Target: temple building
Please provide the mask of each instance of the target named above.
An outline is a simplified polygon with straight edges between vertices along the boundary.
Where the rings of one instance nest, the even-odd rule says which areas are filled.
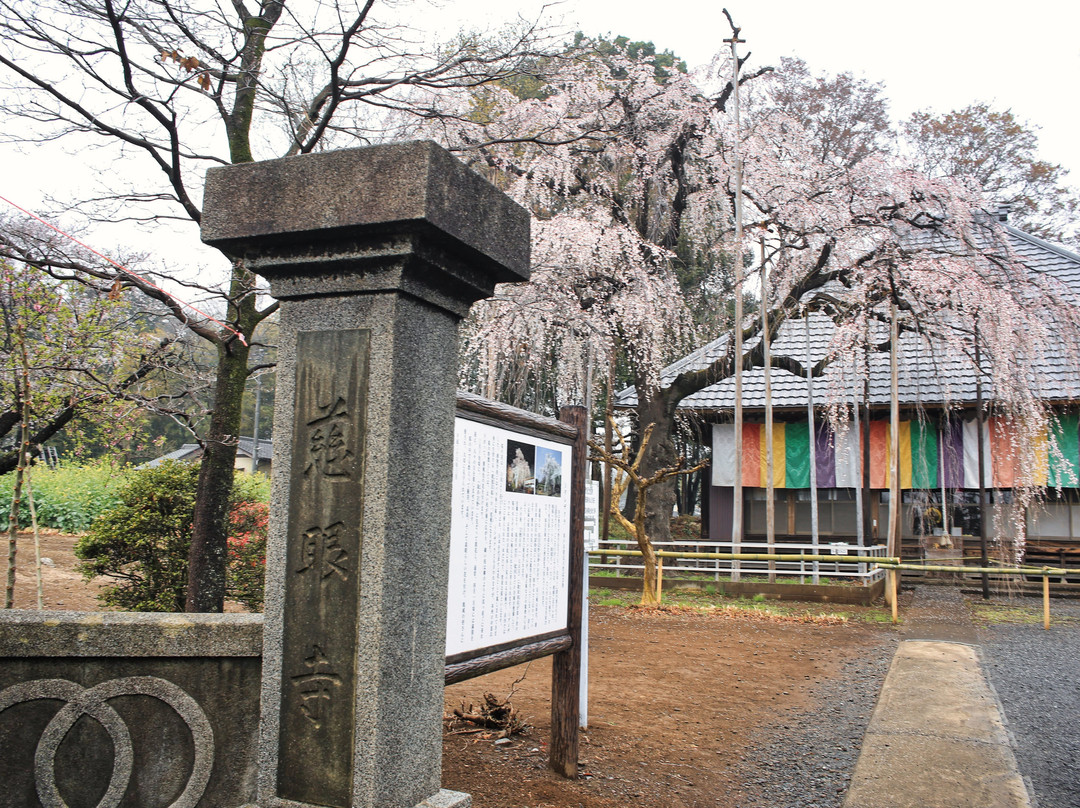
[[[896,386],[900,414],[898,463],[892,458],[890,424],[892,377],[889,352],[870,353],[861,361],[836,356],[823,374],[810,380],[775,367],[771,370],[772,436],[775,541],[807,543],[813,537],[823,543],[842,542],[863,546],[885,543],[892,473],[899,472],[901,550],[906,558],[926,557],[928,550],[951,548],[968,557],[976,554],[984,517],[990,542],[1007,557],[1018,520],[1026,522],[1028,562],[1060,564],[1080,560],[1080,441],[1077,412],[1080,406],[1080,369],[1061,354],[1039,356],[1038,398],[1053,405],[1055,417],[1027,459],[1026,477],[1045,487],[1041,500],[1019,516],[1012,511],[1014,481],[1020,478],[1017,437],[1010,421],[994,409],[994,388],[988,373],[977,379],[970,358],[950,357],[947,350],[928,350],[925,337],[909,333],[900,336]],[[728,378],[684,399],[678,408],[699,427],[702,442],[712,445],[712,462],[702,489],[702,540],[731,542],[735,483],[734,379]],[[768,508],[765,373],[760,367],[743,373],[742,482],[743,541],[764,541]],[[1011,249],[1031,271],[1052,274],[1080,296],[1080,256],[1002,222]],[[784,322],[773,342],[772,353],[810,365],[824,359],[832,341],[834,322],[821,312]],[[685,370],[704,368],[728,349],[727,334],[665,368],[662,378],[671,379]],[[617,407],[632,407],[637,401],[632,387],[616,398]],[[847,414],[839,424],[831,423],[825,408],[831,404]],[[987,490],[987,510],[980,508],[980,484]],[[982,401],[981,451],[978,412]]]

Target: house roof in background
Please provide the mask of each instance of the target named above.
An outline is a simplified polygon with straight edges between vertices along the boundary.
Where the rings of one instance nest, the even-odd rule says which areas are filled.
[[[201,448],[198,444],[184,444],[178,449],[139,465],[138,468],[153,468],[170,461],[178,462],[182,462],[194,459],[199,455]]]
[[[181,462],[194,460],[200,458],[202,453],[200,445],[196,443],[186,443],[180,448],[140,465],[139,468],[152,468],[169,461]],[[254,439],[250,437],[239,437],[237,447],[237,454],[242,457],[253,457]],[[268,439],[259,439],[259,462],[269,462],[273,460],[273,448],[272,441]]]
[[[258,456],[260,461],[272,461],[273,457],[273,444],[271,439],[259,439],[258,444]],[[238,440],[238,454],[249,457],[253,457],[254,443],[254,438],[250,437],[240,437]]]
[[[965,358],[934,353],[919,335],[907,333],[900,337],[898,386],[900,406],[937,405],[946,401],[961,404],[976,401],[975,373]],[[1080,295],[1080,256],[1067,250],[1005,224],[1003,228],[1012,250],[1030,270],[1052,274]],[[821,312],[812,312],[808,318],[788,320],[781,328],[772,346],[772,354],[815,363],[826,356],[835,329],[832,320]],[[1069,363],[1062,350],[1040,357],[1041,375],[1039,397],[1047,400],[1080,401],[1080,369]],[[829,366],[823,376],[813,380],[815,404],[845,399],[850,401],[855,391],[851,365],[840,359]],[[731,411],[734,406],[734,379],[730,377],[685,398],[678,407],[683,411]],[[662,372],[662,386],[668,385],[681,372],[705,368],[726,352],[731,334],[725,334],[666,367]],[[774,367],[771,380],[773,405],[777,409],[807,407],[808,380]],[[869,359],[869,406],[886,408],[891,402],[889,355],[875,352]],[[748,409],[765,409],[764,369],[756,368],[743,374],[743,406]],[[636,390],[632,386],[617,393],[616,407],[633,407],[637,404]],[[883,342],[888,339],[887,327],[881,324],[873,340]],[[983,396],[993,397],[993,386],[984,379]],[[746,342],[745,351],[754,348],[759,337]]]

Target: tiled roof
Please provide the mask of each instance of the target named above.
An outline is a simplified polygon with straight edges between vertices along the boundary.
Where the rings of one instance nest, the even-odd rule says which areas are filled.
[[[168,453],[164,455],[141,464],[138,468],[153,468],[169,461],[185,461],[193,458],[200,449],[199,444],[183,444],[181,448]]]
[[[943,402],[972,403],[976,400],[975,375],[967,361],[931,351],[920,336],[908,333],[900,337],[898,387],[901,406],[934,406]],[[1080,295],[1080,256],[1005,224],[1004,229],[1012,249],[1030,270],[1052,274]],[[826,355],[835,326],[826,314],[812,312],[807,319],[790,320],[782,326],[772,346],[773,356],[789,356],[805,364],[808,350],[810,361],[817,362]],[[1046,400],[1080,400],[1080,369],[1068,362],[1062,351],[1040,357],[1039,383],[1046,387],[1038,393]],[[841,360],[833,362],[822,376],[812,381],[816,404],[853,396],[851,365]],[[771,375],[773,408],[806,408],[808,395],[807,380],[775,367]],[[734,378],[728,378],[687,397],[679,404],[680,410],[731,410],[734,405]],[[684,371],[705,368],[726,351],[731,334],[725,334],[662,370],[662,386]],[[871,407],[885,407],[891,403],[889,357],[887,353],[870,354],[869,397]],[[765,408],[764,370],[756,368],[743,374],[743,406],[749,409]],[[616,407],[634,407],[637,394],[632,386],[617,393]],[[993,387],[984,380],[983,397],[992,398]],[[883,325],[874,340],[887,341],[887,330]],[[756,343],[757,337],[744,346],[749,351]]]
[[[271,439],[259,439],[258,446],[258,453],[260,461],[272,461],[273,457],[273,444]],[[250,437],[240,437],[238,440],[238,453],[248,457],[252,457],[254,446],[254,438]]]
[[[144,463],[138,468],[152,468],[170,460],[181,461],[192,460],[201,457],[200,446],[194,443],[185,444],[179,449]],[[237,441],[237,453],[241,456],[251,457],[254,446],[254,439],[250,437],[239,437]],[[271,439],[259,439],[259,456],[260,462],[273,460],[273,445]]]

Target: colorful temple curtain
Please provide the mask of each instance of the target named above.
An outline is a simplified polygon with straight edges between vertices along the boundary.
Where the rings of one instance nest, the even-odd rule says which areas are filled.
[[[901,489],[978,488],[978,422],[953,420],[940,425],[923,421],[901,421],[899,427],[899,472]],[[1037,453],[1036,483],[1056,487],[1080,487],[1080,418],[1073,414],[1060,416],[1042,440]],[[818,488],[859,488],[859,457],[863,442],[852,428],[836,433],[827,424],[819,423],[813,427]],[[808,488],[810,484],[810,429],[805,421],[773,424],[773,483],[775,488]],[[1012,488],[1017,476],[1014,436],[1008,421],[991,417],[983,434],[985,484],[991,487]],[[764,424],[746,423],[743,427],[742,480],[744,487],[766,487],[767,453]],[[890,422],[871,420],[869,432],[870,488],[889,489],[892,475]],[[730,424],[713,425],[712,485],[730,487],[734,485],[734,427]]]

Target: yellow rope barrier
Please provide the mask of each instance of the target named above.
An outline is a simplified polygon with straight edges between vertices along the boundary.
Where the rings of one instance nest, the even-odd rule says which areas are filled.
[[[719,553],[656,551],[658,557],[669,558],[758,561],[826,561],[832,563],[873,563],[885,568],[895,568],[901,570],[1012,574],[1062,577],[1068,575],[1080,576],[1080,569],[1072,568],[1005,566],[984,567],[964,566],[931,565],[914,562],[904,562],[896,557],[832,554],[817,554]],[[589,555],[630,556],[641,556],[640,550],[604,550],[589,550]]]
[[[663,558],[675,558],[750,561],[821,561],[837,563],[873,563],[884,569],[887,574],[887,585],[893,594],[891,605],[893,623],[898,622],[897,603],[897,593],[900,571],[905,570],[934,572],[987,573],[1010,575],[1037,575],[1042,577],[1043,588],[1043,629],[1050,629],[1049,578],[1070,575],[1080,575],[1080,569],[1043,567],[984,567],[936,565],[906,562],[896,557],[871,556],[836,554],[822,555],[759,553],[720,553],[657,551],[661,576]],[[589,555],[626,556],[642,556],[641,550],[589,550]]]

